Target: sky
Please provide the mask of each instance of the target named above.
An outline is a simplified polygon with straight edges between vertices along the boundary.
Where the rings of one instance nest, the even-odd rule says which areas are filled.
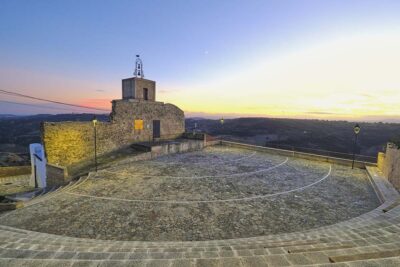
[[[175,104],[184,110],[187,117],[274,117],[364,121],[400,122],[400,1],[374,1],[270,0],[217,0],[124,1],[98,0],[41,1],[0,0],[0,89],[75,104],[107,109],[111,109],[110,100],[121,98],[121,79],[131,77],[134,70],[135,55],[140,54],[143,61],[145,78],[155,80],[157,84],[157,100]],[[20,114],[90,112],[94,111],[43,103],[0,94],[0,114]]]

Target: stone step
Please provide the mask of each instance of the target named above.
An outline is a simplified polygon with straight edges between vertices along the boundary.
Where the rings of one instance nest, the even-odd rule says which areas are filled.
[[[39,259],[35,260],[15,259],[0,259],[0,266],[7,266],[11,267],[22,266],[34,267],[41,266],[51,267],[68,266],[86,266],[90,267],[94,266],[103,267],[117,267],[124,266],[147,267],[220,267],[263,267],[267,266],[266,260],[262,258],[249,259],[235,258],[227,258],[225,259],[187,259],[165,260],[123,260],[119,261],[113,260],[99,260],[95,261],[75,260]]]
[[[250,249],[254,250],[277,249],[281,248],[285,250],[307,249],[322,250],[327,247],[332,246],[342,246],[344,245],[359,246],[373,245],[377,243],[375,239],[366,239],[343,242],[331,242],[327,243],[321,242],[306,242],[290,244],[284,243],[272,245],[268,244],[266,245],[261,243],[244,245],[230,246],[205,246],[183,247],[176,246],[174,247],[153,246],[149,247],[138,247],[127,245],[119,245],[115,244],[107,245],[99,244],[95,245],[91,245],[83,243],[78,244],[74,243],[58,242],[48,242],[44,241],[38,242],[32,242],[32,240],[26,239],[15,239],[13,240],[4,240],[0,243],[0,247],[5,248],[11,248],[16,249],[20,248],[29,249],[54,250],[71,251],[96,251],[119,252],[131,252],[141,250],[143,251],[154,252],[164,251],[169,252],[184,252],[188,251],[192,252],[229,250],[245,250]],[[393,242],[398,240],[398,236],[392,236],[378,242],[380,244]]]
[[[368,252],[364,253],[352,254],[333,256],[329,257],[330,262],[336,263],[363,260],[374,259],[385,258],[396,257],[400,257],[400,249],[395,249],[391,250],[385,250]]]
[[[397,231],[383,233],[376,235],[368,235],[364,238],[350,236],[344,240],[332,238],[323,238],[316,240],[305,240],[275,241],[271,242],[265,241],[249,241],[241,243],[238,240],[234,246],[229,243],[217,242],[183,243],[145,242],[131,242],[109,241],[104,242],[100,240],[97,243],[96,240],[77,239],[77,240],[55,236],[57,238],[44,238],[40,235],[31,237],[23,232],[20,236],[17,230],[17,233],[0,232],[0,238],[5,242],[34,245],[35,244],[58,245],[62,246],[91,247],[105,246],[119,248],[119,247],[132,248],[170,248],[174,247],[179,248],[187,248],[189,249],[193,247],[202,248],[224,246],[230,246],[237,249],[242,247],[245,248],[257,248],[280,247],[313,244],[319,244],[332,243],[340,241],[353,241],[359,243],[361,242],[382,243],[386,241],[392,242],[394,238],[399,238]]]
[[[355,245],[335,245],[337,246],[332,246],[313,248],[294,249],[290,249],[289,248],[288,253],[292,254],[295,253],[314,252],[319,251],[333,250],[340,249],[353,248],[357,246]]]
[[[166,258],[162,259],[152,258],[137,258],[137,255],[128,255],[128,257],[119,259],[107,258],[108,255],[97,255],[92,259],[93,255],[85,254],[59,254],[61,253],[48,254],[40,253],[31,255],[20,253],[12,257],[4,257],[0,258],[0,263],[4,263],[4,266],[30,266],[29,264],[33,263],[33,266],[46,266],[50,263],[54,266],[70,265],[74,266],[78,264],[81,266],[165,266],[199,266],[210,267],[214,266],[241,267],[289,266],[298,266],[322,263],[328,263],[328,257],[322,254],[318,255],[316,254],[278,255],[256,256],[244,256],[217,258],[186,258],[172,259]]]
[[[109,253],[193,253],[195,254],[213,252],[225,254],[231,254],[232,251],[235,254],[248,254],[249,251],[253,255],[286,254],[290,247],[264,248],[246,248],[234,249],[230,247],[218,247],[196,248],[189,249],[181,248],[138,248],[120,247],[114,248],[98,246],[99,247],[83,247],[63,246],[41,245],[10,243],[12,244],[1,244],[0,249],[5,251],[10,250],[21,250],[44,251],[48,251],[52,252],[56,251],[63,252],[78,252]],[[327,246],[325,247],[320,247],[317,251],[329,250],[333,246]],[[375,245],[366,244],[368,245],[359,246],[358,248],[366,247]],[[345,246],[336,246],[337,250]],[[311,252],[314,250],[305,250],[305,252]],[[391,244],[390,242],[385,244]]]
[[[30,248],[21,247],[16,249],[10,248],[0,248],[0,258],[41,258],[45,259],[49,258],[66,259],[111,259],[115,260],[136,259],[175,259],[184,258],[188,259],[193,258],[212,258],[269,256],[273,256],[282,255],[287,255],[287,258],[293,258],[305,256],[314,257],[317,259],[327,261],[329,256],[333,257],[345,255],[356,255],[368,252],[369,253],[379,252],[382,249],[388,249],[392,250],[399,247],[400,242],[394,242],[376,246],[376,245],[353,247],[354,248],[340,247],[335,247],[329,246],[317,251],[313,250],[304,250],[303,252],[291,253],[288,254],[284,248],[261,249],[252,249],[232,250],[232,249],[208,251],[200,250],[187,251],[173,250],[159,250],[159,251],[147,249],[126,250],[118,251],[110,251],[104,248],[97,251],[65,250],[61,247],[56,249],[36,247]]]
[[[328,231],[358,231],[356,230],[361,231],[365,228],[372,228],[375,224],[377,225],[382,224],[384,220],[379,220],[372,222],[363,226],[362,227],[361,229],[359,225],[358,228],[351,227],[346,225],[346,227],[340,227],[338,226],[340,223],[335,226],[330,226],[330,228],[319,228],[308,231],[306,231],[302,232],[303,235],[307,235],[312,234],[316,232],[327,232],[323,230],[325,229]],[[400,219],[398,215],[396,221],[388,222],[385,223],[389,225],[394,224],[400,224]],[[288,236],[297,234],[298,233],[295,233],[291,234],[284,234],[284,236]],[[270,236],[264,236],[264,238],[268,238]],[[282,236],[280,235],[270,235],[273,236]],[[383,219],[387,219],[386,217]]]
[[[322,244],[332,241],[332,240],[315,240],[292,242],[263,242],[259,241],[255,242],[239,243],[235,245],[220,243],[216,244],[212,243],[185,244],[176,243],[167,245],[162,243],[149,244],[139,243],[140,247],[134,242],[129,242],[123,243],[116,241],[117,242],[101,243],[87,243],[83,241],[76,242],[74,241],[65,240],[61,238],[53,240],[34,238],[29,237],[31,236],[18,237],[4,236],[0,235],[1,243],[5,243],[9,244],[13,243],[18,244],[45,245],[65,246],[86,247],[95,247],[102,246],[120,248],[118,247],[133,248],[182,248],[184,249],[201,248],[205,249],[215,247],[229,247],[237,249],[246,248],[270,248],[290,246],[298,246]],[[334,239],[333,242],[337,242]]]
[[[282,253],[282,250],[273,255],[255,255],[261,251],[257,250],[229,251],[193,251],[189,253],[181,253],[174,251],[161,253],[159,252],[150,252],[152,253],[142,252],[133,253],[103,252],[98,253],[90,252],[64,252],[24,250],[23,249],[9,250],[1,254],[1,258],[11,258],[10,254],[17,258],[22,257],[35,256],[32,258],[59,258],[90,259],[99,259],[99,257],[105,260],[109,259],[118,260],[134,259],[134,257],[148,260],[153,259],[177,257],[184,259],[184,258],[201,259],[210,259],[229,258],[235,256],[234,258],[240,257],[245,258],[249,261],[251,260],[246,258],[263,258],[271,264],[287,264],[288,261],[291,265],[306,264],[310,261],[314,263],[322,263],[328,261],[328,255],[335,257],[351,252],[356,255],[364,253],[359,253],[360,247],[356,250],[342,249],[331,251],[325,251],[325,253],[320,251],[309,251],[302,253],[298,253],[292,255]],[[394,247],[398,247],[400,243],[394,243],[392,244],[386,244]],[[381,244],[380,247],[371,248],[373,249],[377,250],[380,248],[384,248],[385,244]],[[368,250],[372,247],[364,247]],[[335,256],[330,255],[335,254]]]
[[[361,247],[377,245],[383,246],[386,244],[390,244],[399,240],[399,235],[393,235],[391,236],[386,236],[380,240],[375,238],[359,239],[343,242],[320,243],[297,245],[282,244],[275,246],[266,246],[262,244],[253,244],[237,246],[207,246],[203,247],[199,246],[189,247],[164,247],[160,246],[138,247],[131,246],[126,244],[124,245],[111,244],[107,245],[100,244],[96,245],[90,245],[83,243],[78,244],[74,243],[71,244],[63,242],[53,243],[44,241],[36,243],[32,242],[28,239],[18,239],[13,242],[3,241],[0,245],[1,248],[34,250],[61,251],[102,252],[186,252],[197,252],[230,251],[243,251],[248,250],[253,251],[254,254],[267,254],[278,253],[276,251],[293,253],[329,250],[329,247],[336,246],[346,246]]]
[[[385,213],[390,211],[398,207],[400,207],[400,199],[396,201],[389,205],[383,209],[382,208],[383,213],[384,211]]]
[[[383,231],[387,228],[389,228],[391,232],[396,231],[400,231],[400,226],[396,224],[394,226],[392,223],[380,221],[373,225],[369,225],[362,228],[350,230],[345,228],[337,231],[329,230],[323,233],[317,234],[310,233],[310,235],[305,234],[307,233],[302,234],[302,236],[322,236],[328,237],[333,236],[338,238],[342,236],[346,237],[346,235],[350,234],[361,234],[367,236],[371,234],[377,234],[372,231]],[[276,239],[281,239],[279,235],[276,237],[267,236],[255,238],[246,239],[251,241],[256,240],[263,240],[265,243],[265,240],[271,240],[271,242],[278,240]],[[50,235],[45,233],[41,233],[31,232],[27,231],[27,233],[33,233],[38,236],[45,236],[46,239],[55,237],[54,238],[58,239],[59,237],[55,235]],[[97,240],[83,239],[87,242],[98,243],[100,242],[109,244],[110,240]],[[228,240],[222,241],[214,241],[217,242],[228,242],[235,243],[239,240],[237,239],[233,241]],[[9,231],[13,227],[3,228],[0,224],[0,229],[5,229],[3,230]],[[68,237],[69,240],[78,240],[83,238]],[[291,239],[301,239],[301,237],[292,236]],[[376,230],[372,228],[376,226],[381,228]],[[386,227],[382,227],[382,224],[386,225]],[[164,242],[167,243],[173,243],[171,242]],[[288,240],[284,242],[290,242]]]
[[[355,267],[372,266],[376,267],[380,266],[389,267],[396,267],[400,266],[400,257],[393,257],[389,258],[385,258],[366,260],[354,261],[337,263],[321,264],[301,265],[304,267],[325,267],[329,266],[336,267],[334,266],[347,267]]]
[[[62,260],[50,259],[44,260],[38,259],[34,260],[28,259],[0,259],[0,266],[17,267],[23,266],[30,267],[36,267],[41,266],[50,267],[71,266],[75,267],[80,266],[86,266],[90,267],[94,266],[103,267],[120,267],[124,266],[149,267],[232,267],[255,267],[278,266],[285,266],[285,261],[280,265],[274,264],[276,265],[271,264],[271,258],[267,264],[267,260],[263,257],[246,257],[248,258],[218,259],[214,259],[210,260],[206,259],[187,259],[165,260],[131,260],[117,261],[113,260],[97,261],[73,260]],[[376,260],[371,260],[348,262],[346,264],[340,263],[332,263],[328,265],[330,266],[344,267],[375,266],[396,267],[400,266],[400,258],[396,257]],[[296,265],[298,266],[311,267],[326,267],[327,263],[318,264]],[[272,262],[279,262],[279,259],[276,259]]]
[[[79,246],[79,244],[90,245],[105,245],[110,246],[110,245],[130,247],[188,247],[186,248],[196,247],[229,246],[233,243],[235,247],[246,246],[271,247],[275,247],[299,245],[321,243],[327,242],[325,239],[311,240],[304,239],[302,240],[272,241],[242,241],[238,240],[235,242],[226,242],[222,241],[218,242],[200,242],[196,243],[184,242],[167,243],[161,242],[140,242],[130,241],[126,242],[116,241],[108,241],[104,242],[101,240],[89,240],[92,241],[87,243],[85,239],[71,240],[64,238],[57,237],[53,239],[49,238],[44,238],[40,236],[30,236],[24,234],[20,236],[16,235],[11,236],[6,232],[0,232],[0,236],[3,241],[24,243],[39,244],[43,243],[44,244],[71,245],[75,245]]]
[[[68,191],[78,186],[88,178],[88,176],[83,176],[78,179],[78,180],[74,182],[72,181],[67,184],[67,185],[57,189],[57,190],[50,192],[50,193],[38,196],[30,200],[25,202],[24,206],[27,207],[37,204],[46,200],[48,200],[61,193],[64,192]]]
[[[50,199],[55,196],[62,192],[63,190],[67,190],[68,188],[68,186],[63,186],[65,187],[60,187],[55,190],[45,194],[37,196],[29,200],[24,202],[24,207],[26,208],[33,205],[40,203],[43,201]]]
[[[207,242],[217,243],[221,242],[225,243],[230,242],[234,243],[241,242],[267,241],[274,242],[295,242],[299,240],[310,239],[315,239],[333,237],[345,237],[350,234],[354,235],[355,234],[363,233],[365,235],[376,235],[383,234],[387,233],[386,229],[389,229],[391,233],[396,232],[400,232],[400,225],[390,223],[385,225],[382,224],[384,223],[380,223],[375,225],[371,225],[362,229],[352,229],[354,230],[343,229],[335,231],[331,230],[319,233],[313,233],[308,235],[302,234],[290,236],[290,238],[282,238],[278,235],[274,237],[275,236],[263,236],[251,238],[221,240],[209,241],[195,241],[196,243]],[[45,233],[32,232],[27,229],[25,233],[33,234],[35,236],[39,236],[49,238],[59,238],[59,236]],[[113,240],[98,240],[82,238],[74,237],[64,237],[73,240],[87,240],[87,242],[92,242],[96,243],[101,242],[109,242]],[[22,232],[26,230],[10,227],[0,225],[0,233],[9,231],[13,229],[17,229]],[[172,241],[162,242],[163,243],[177,243]],[[132,242],[130,241],[120,241],[123,242]],[[189,242],[179,242],[182,243],[191,243]]]
[[[16,228],[8,227],[0,227],[0,228],[5,229],[5,236],[9,235],[16,236],[26,236],[29,234],[28,239],[33,240],[40,240],[48,242],[55,242],[64,245],[95,244],[100,244],[116,246],[131,246],[155,248],[162,247],[168,248],[172,246],[182,247],[186,247],[190,248],[195,247],[229,246],[230,244],[244,242],[238,246],[245,244],[251,247],[254,243],[258,244],[268,242],[271,246],[271,243],[276,244],[276,242],[290,242],[294,245],[298,242],[302,242],[302,237],[307,236],[323,236],[328,237],[333,236],[343,238],[344,240],[348,239],[348,233],[360,235],[367,237],[372,236],[375,238],[379,238],[383,234],[390,232],[396,232],[400,231],[400,227],[397,225],[392,225],[385,216],[386,221],[376,220],[373,225],[366,225],[361,228],[350,230],[348,228],[344,228],[342,232],[329,231],[323,234],[310,234],[302,233],[298,235],[291,234],[287,234],[276,237],[264,237],[245,239],[216,241],[187,243],[187,242],[136,242],[124,242],[118,241],[85,239],[69,237],[62,237],[43,233],[39,233],[21,230]],[[393,221],[397,222],[400,219],[396,217],[388,217]],[[287,239],[284,241],[275,241],[281,238]],[[374,229],[374,227],[382,227],[379,229]],[[265,239],[273,240],[273,241],[265,241]],[[285,244],[279,244],[282,246]],[[291,240],[287,238],[292,238]]]

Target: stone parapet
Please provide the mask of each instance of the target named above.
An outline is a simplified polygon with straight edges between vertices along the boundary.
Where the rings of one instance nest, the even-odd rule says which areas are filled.
[[[183,140],[185,141],[180,140],[179,142],[170,142],[151,147],[151,152],[152,158],[155,158],[159,156],[177,153],[189,152],[190,151],[200,150],[204,148],[204,144],[203,140]]]
[[[400,190],[400,149],[395,146],[395,145],[391,143],[387,143],[386,153],[379,153],[378,156],[378,167],[379,169],[383,174],[386,179],[393,184],[394,187],[398,190]]]
[[[31,166],[29,165],[27,166],[16,166],[4,167],[0,167],[0,179],[3,177],[7,177],[20,175],[29,174],[31,171]]]
[[[66,167],[59,166],[51,164],[46,164],[47,180],[47,185],[50,186],[59,186],[67,184],[70,180],[67,169]]]

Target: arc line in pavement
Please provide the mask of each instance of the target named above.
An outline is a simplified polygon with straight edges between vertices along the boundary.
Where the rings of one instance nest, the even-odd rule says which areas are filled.
[[[242,157],[237,159],[225,160],[219,158],[215,160],[219,163],[228,162],[236,162],[240,161],[244,159],[250,158],[257,154],[256,150],[255,152],[252,153],[252,154],[245,156]],[[167,162],[157,161],[159,162],[155,161],[153,162],[165,164],[169,165],[175,164],[178,162],[171,161]]]
[[[134,177],[140,176],[145,177],[163,178],[176,179],[196,179],[211,178],[224,177],[241,176],[245,176],[249,175],[263,172],[271,170],[281,166],[287,163],[289,159],[288,156],[284,161],[278,164],[268,168],[250,172],[237,173],[220,175],[199,176],[179,176],[153,175],[133,174],[126,174],[119,172],[115,172],[104,170],[104,172],[107,172],[115,174],[124,175],[128,175]]]
[[[330,165],[328,173],[320,179],[310,184],[297,188],[290,190],[264,195],[258,195],[250,197],[240,198],[227,199],[213,200],[192,200],[184,201],[162,200],[157,200],[135,199],[126,199],[110,197],[102,197],[76,193],[70,192],[62,192],[64,193],[81,197],[93,198],[98,199],[118,201],[127,202],[150,203],[154,203],[177,204],[182,204],[203,203],[207,203],[228,202],[247,201],[257,199],[261,199],[268,198],[288,194],[294,192],[301,191],[320,183],[326,179],[331,175],[332,169],[332,165]]]

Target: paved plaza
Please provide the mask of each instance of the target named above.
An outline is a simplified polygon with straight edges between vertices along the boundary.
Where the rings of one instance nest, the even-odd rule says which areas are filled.
[[[332,224],[355,217],[379,207],[379,202],[367,176],[366,171],[328,163],[307,160],[224,146],[213,146],[200,151],[164,156],[153,160],[136,162],[123,165],[116,165],[88,176],[82,183],[47,200],[7,214],[1,218],[2,224],[29,230],[75,237],[120,240],[159,241],[194,241],[239,238],[300,231]]]

